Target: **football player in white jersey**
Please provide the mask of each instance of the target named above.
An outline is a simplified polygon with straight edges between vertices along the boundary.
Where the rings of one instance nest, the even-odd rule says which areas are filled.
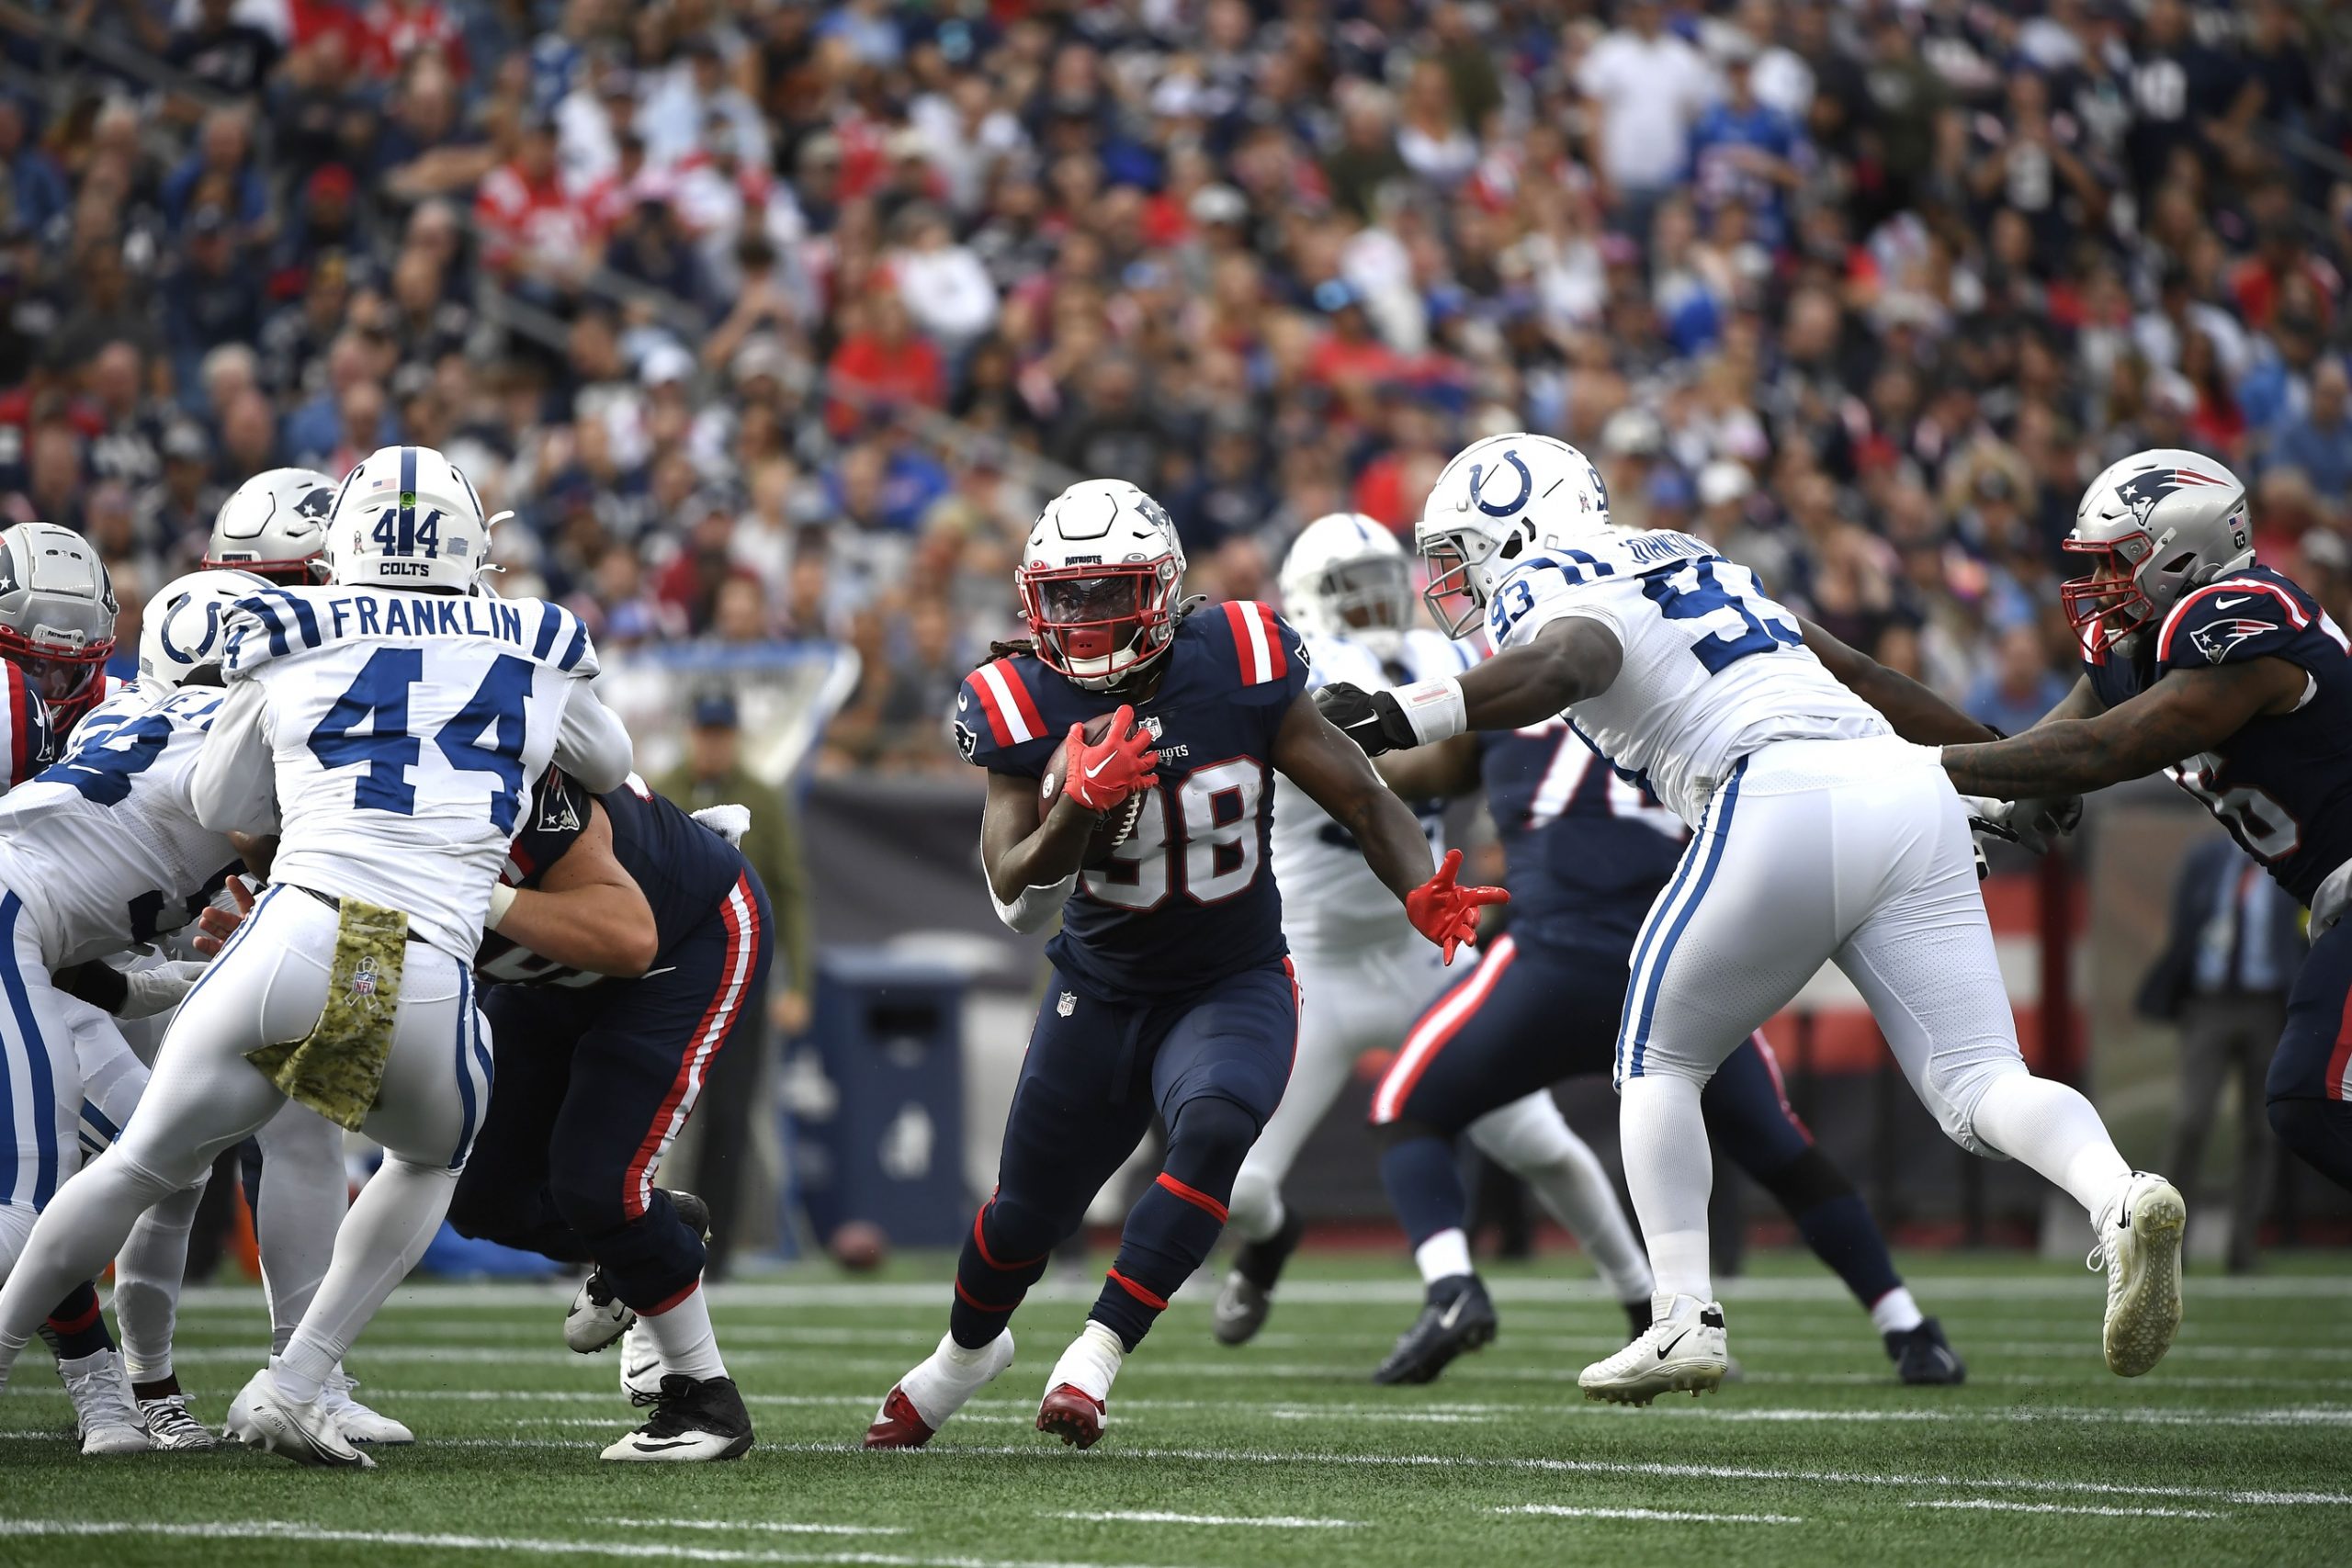
[[[346,1205],[343,1130],[311,1109],[291,1099],[254,1134],[262,1156],[254,1222],[275,1353],[282,1353],[325,1271]],[[202,1430],[187,1418],[169,1352],[194,1203],[174,1201],[157,1204],[141,1219],[116,1260],[115,1302],[129,1376],[152,1435],[165,1425],[180,1434],[179,1447],[197,1447]],[[323,581],[325,529],[337,482],[322,471],[297,468],[266,470],[238,486],[219,509],[203,558],[203,570],[227,574],[241,597],[264,581],[294,588]],[[149,603],[141,637],[139,685],[166,689],[198,663],[219,663],[221,608],[202,578],[174,582]],[[410,1429],[354,1398],[354,1381],[339,1368],[326,1382],[322,1399],[347,1440],[390,1446],[413,1441]],[[160,1017],[122,1032],[142,1061],[152,1063],[169,1018]],[[232,1404],[226,1424],[231,1438],[247,1436],[243,1410]]]
[[[587,686],[597,667],[584,626],[560,606],[482,593],[490,524],[469,482],[436,450],[389,446],[364,460],[338,491],[329,525],[330,587],[262,590],[242,603],[225,650],[228,694],[198,756],[190,785],[198,818],[219,832],[278,833],[270,888],[180,1008],[134,1122],[45,1213],[0,1299],[0,1374],[20,1351],[42,1311],[41,1292],[95,1272],[149,1203],[194,1181],[216,1156],[266,1122],[291,1095],[381,1143],[387,1159],[346,1216],[329,1270],[289,1343],[240,1395],[257,1446],[309,1464],[368,1469],[374,1462],[344,1438],[319,1396],[349,1344],[418,1257],[442,1220],[489,1091],[490,1050],[472,996],[471,956],[503,910],[494,890],[529,785],[553,758],[597,791],[618,787],[631,766],[628,734]]]
[[[2086,1099],[2025,1068],[1974,873],[1969,814],[1932,747],[1990,734],[1915,684],[1862,658],[1765,596],[1751,574],[1690,536],[1614,527],[1600,475],[1581,452],[1555,439],[1522,434],[1487,438],[1459,453],[1435,483],[1416,534],[1434,573],[1426,594],[1442,626],[1458,635],[1483,617],[1498,654],[1464,673],[1387,692],[1327,687],[1327,712],[1372,752],[1428,743],[1470,728],[1514,728],[1563,713],[1616,768],[1635,775],[1694,829],[1677,874],[1651,909],[1635,948],[1615,1065],[1626,1176],[1657,1280],[1653,1326],[1579,1377],[1589,1398],[1645,1404],[1668,1390],[1707,1391],[1723,1381],[1726,1352],[1724,1317],[1711,1290],[1706,1218],[1712,1175],[1699,1095],[1716,1066],[1826,963],[1835,962],[1865,997],[1906,1077],[1950,1136],[1971,1151],[2018,1158],[2071,1194],[2091,1216],[2109,1288],[2102,1346],[2111,1371],[2134,1377],[2154,1366],[2177,1331],[2183,1201],[2168,1181],[2130,1169]]]
[[[1442,955],[1415,931],[1367,868],[1351,838],[1295,785],[1277,778],[1271,860],[1283,897],[1283,922],[1302,998],[1297,1051],[1282,1102],[1245,1159],[1233,1185],[1227,1224],[1243,1241],[1211,1314],[1214,1336],[1229,1346],[1248,1342],[1266,1321],[1276,1280],[1301,1235],[1302,1221],[1285,1206],[1280,1188],[1303,1146],[1338,1097],[1356,1059],[1370,1049],[1394,1049],[1445,980]],[[1358,513],[1332,513],[1310,524],[1289,547],[1279,577],[1284,613],[1304,637],[1316,682],[1341,681],[1370,691],[1458,674],[1474,661],[1469,649],[1416,622],[1408,557],[1388,529]],[[1599,1158],[1570,1129],[1548,1094],[1534,1094],[1488,1113],[1469,1129],[1479,1148],[1526,1179],[1577,1238],[1620,1300],[1648,1297],[1650,1271]],[[1461,1259],[1421,1259],[1431,1279],[1469,1272],[1466,1250]],[[1440,815],[1435,805],[1421,815],[1435,852],[1442,852]]]
[[[10,1211],[0,1224],[0,1273],[4,1273],[59,1184],[74,1173],[80,1152],[100,1150],[130,1118],[146,1077],[108,1014],[137,1020],[168,1009],[187,991],[203,964],[165,963],[125,972],[97,961],[155,940],[164,929],[187,920],[239,860],[226,838],[197,822],[187,784],[207,724],[222,699],[218,689],[178,692],[176,681],[117,694],[86,716],[62,759],[0,801],[0,961],[15,1005],[0,1021],[11,1069],[52,1090],[54,1125],[46,1138],[28,1138],[20,1116]],[[210,1446],[179,1403],[161,1400],[153,1414],[134,1407],[91,1295],[80,1311],[61,1306],[47,1322],[80,1417],[85,1453]],[[212,626],[226,604],[260,584],[252,579],[211,588]],[[184,1225],[193,1197],[174,1194],[170,1204]],[[66,1301],[87,1292],[86,1278],[66,1281]],[[165,617],[150,618],[151,642]]]

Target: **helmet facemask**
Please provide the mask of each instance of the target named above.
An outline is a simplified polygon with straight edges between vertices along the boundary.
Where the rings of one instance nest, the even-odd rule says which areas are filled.
[[[1362,642],[1375,657],[1385,660],[1397,657],[1412,618],[1412,594],[1408,568],[1401,555],[1375,555],[1334,563],[1317,577],[1313,591],[1323,611],[1340,632]]]
[[[2086,575],[2065,581],[2061,587],[2061,605],[2087,652],[2097,655],[2111,649],[2158,615],[2161,610],[2142,583],[2142,572],[2154,552],[2154,542],[2143,531],[2105,540],[2067,539],[2061,544],[2063,552],[2089,558],[2090,570]]]
[[[1159,657],[1172,644],[1180,571],[1173,554],[1151,561],[1113,564],[1082,563],[1058,567],[1024,567],[1016,571],[1016,584],[1039,659],[1052,669],[1087,690],[1108,690],[1133,676]]]

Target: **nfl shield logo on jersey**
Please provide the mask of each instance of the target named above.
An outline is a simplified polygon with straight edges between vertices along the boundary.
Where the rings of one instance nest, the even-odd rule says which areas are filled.
[[[1074,993],[1069,991],[1063,991],[1059,998],[1056,1009],[1057,1016],[1066,1019],[1071,1017],[1075,1010],[1076,999]]]

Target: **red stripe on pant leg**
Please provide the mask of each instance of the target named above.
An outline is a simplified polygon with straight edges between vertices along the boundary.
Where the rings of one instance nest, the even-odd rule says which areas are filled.
[[[722,921],[730,940],[730,961],[718,988],[690,1039],[675,1077],[624,1173],[622,1201],[624,1215],[630,1220],[643,1215],[650,1197],[650,1168],[658,1156],[672,1121],[701,1067],[717,1046],[711,1036],[723,1033],[731,1008],[750,973],[758,933],[757,906],[744,892],[744,881],[741,878],[721,906]]]
[[[1107,1271],[1107,1278],[1119,1285],[1140,1303],[1156,1310],[1165,1310],[1169,1304],[1167,1300],[1151,1292],[1122,1274],[1114,1267]]]
[[[2347,1099],[2345,1082],[2348,1066],[2352,1066],[2352,991],[2347,993],[2337,1038],[2325,1070],[2324,1090],[2324,1098],[2340,1101]]]
[[[88,1305],[72,1319],[47,1318],[47,1325],[60,1334],[72,1335],[86,1331],[97,1322],[101,1312],[94,1295]]]
[[[1156,1178],[1157,1185],[1186,1202],[1210,1214],[1222,1224],[1227,1222],[1228,1215],[1227,1206],[1204,1191],[1193,1188],[1163,1171]]]
[[[986,1213],[994,1201],[992,1197],[990,1203],[983,1205],[976,1214],[973,1225],[973,1240],[985,1266],[993,1270],[1009,1272],[1034,1266],[1042,1260],[1045,1255],[1007,1264],[999,1261],[993,1255],[985,1239],[982,1224]]]
[[[681,1289],[652,1306],[639,1310],[639,1316],[657,1316],[667,1313],[679,1305],[700,1288],[700,1280],[698,1277]]]
[[[981,1301],[970,1292],[959,1279],[953,1281],[954,1291],[956,1297],[969,1306],[982,1312],[995,1314],[1008,1314],[1016,1309],[1025,1292],[1016,1296],[1012,1303],[1001,1305]]]
[[[1428,1067],[1476,1011],[1515,956],[1515,942],[1507,935],[1498,940],[1477,969],[1462,980],[1423,1015],[1374,1092],[1370,1121],[1376,1126],[1396,1120]],[[1446,1017],[1442,1026],[1430,1032],[1439,1018]],[[1382,1107],[1392,1107],[1385,1115]]]
[[[1770,1076],[1781,1111],[1788,1121],[1810,1145],[1815,1141],[1810,1130],[1795,1111],[1789,1098],[1783,1076],[1775,1053],[1759,1028],[1751,1033],[1750,1039]]]

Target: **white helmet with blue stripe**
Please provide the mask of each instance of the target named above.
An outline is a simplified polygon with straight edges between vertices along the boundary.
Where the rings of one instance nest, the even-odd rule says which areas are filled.
[[[440,451],[428,447],[403,446],[378,449],[347,476],[337,492],[328,524],[326,552],[330,581],[336,585],[474,591],[488,557],[490,523],[472,484]]]
[[[157,698],[177,689],[208,666],[217,672],[223,662],[232,607],[241,599],[271,590],[273,583],[256,574],[232,568],[213,568],[187,574],[171,582],[149,600],[143,615],[139,647],[137,687]]]
[[[1311,522],[1292,542],[1278,575],[1283,612],[1296,629],[1308,635],[1351,638],[1363,644],[1376,659],[1390,660],[1400,655],[1405,632],[1413,625],[1414,613],[1408,558],[1392,531],[1362,513],[1334,513]]]
[[[1521,562],[1555,547],[1566,548],[1613,531],[1605,483],[1591,460],[1576,446],[1553,437],[1515,432],[1482,439],[1461,451],[1435,479],[1416,531],[1416,547],[1430,562],[1430,577],[1422,595],[1446,635],[1459,638],[1478,624],[1498,585]],[[1457,608],[1447,604],[1457,596],[1466,602]]]

